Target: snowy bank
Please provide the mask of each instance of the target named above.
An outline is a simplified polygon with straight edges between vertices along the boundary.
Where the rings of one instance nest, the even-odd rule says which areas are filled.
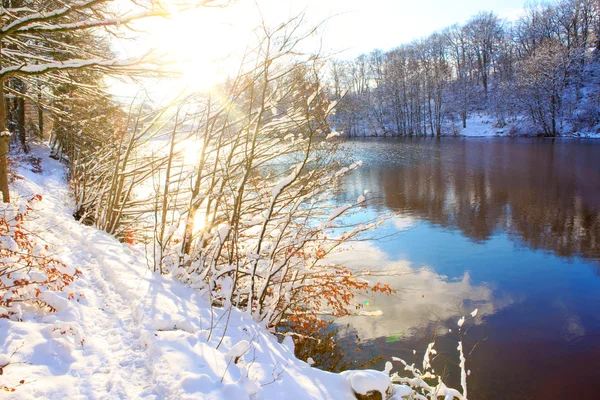
[[[525,122],[524,118],[519,118],[515,121],[508,122],[503,126],[498,126],[494,117],[490,115],[482,114],[472,114],[467,119],[466,128],[456,127],[454,129],[457,135],[468,137],[483,137],[506,136],[536,136],[536,129]],[[567,131],[559,137],[573,138],[600,138],[600,127],[596,127],[595,129],[566,133]]]
[[[169,276],[158,276],[148,271],[146,259],[142,251],[121,243],[106,233],[79,223],[72,218],[73,204],[63,177],[63,166],[47,157],[47,148],[35,148],[36,155],[42,158],[43,174],[37,174],[23,166],[19,172],[24,178],[14,183],[12,192],[16,202],[39,193],[43,199],[35,205],[27,227],[65,264],[76,268],[82,273],[68,289],[71,298],[60,311],[44,314],[24,312],[21,321],[0,319],[0,387],[4,388],[7,398],[155,398],[248,399],[354,399],[354,391],[362,393],[372,390],[382,390],[390,384],[389,372],[366,371],[335,374],[319,370],[294,357],[293,346],[279,344],[275,337],[245,314],[235,309],[215,309],[197,292]]]
[[[466,120],[466,128],[463,129],[461,121],[447,122],[442,125],[441,136],[478,137],[531,137],[539,135],[539,131],[533,126],[522,116],[517,117],[516,120],[510,120],[501,126],[497,123],[497,118],[490,114],[483,112],[481,113],[473,113],[468,116]],[[577,130],[572,126],[565,123],[562,131],[563,133],[556,137],[573,138],[593,138],[600,139],[600,125],[590,128]],[[386,135],[377,127],[364,123],[361,126],[360,133],[351,137],[397,137],[393,125],[386,125],[387,132]],[[431,137],[430,132],[426,137]],[[346,134],[341,136],[349,137]]]
[[[510,131],[515,131],[515,123],[512,123],[500,128],[495,125],[495,120],[493,117],[482,115],[472,115],[467,118],[466,128],[458,127],[458,135],[469,137],[480,137],[503,136],[508,136]]]

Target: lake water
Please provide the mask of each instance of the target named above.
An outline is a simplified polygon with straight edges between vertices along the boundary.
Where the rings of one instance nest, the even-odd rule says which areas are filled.
[[[435,338],[439,355],[434,365],[454,387],[459,387],[459,369],[449,361],[458,362],[456,321],[478,307],[478,315],[464,324],[468,370],[470,399],[514,399],[597,398],[596,378],[600,378],[600,143],[592,140],[571,140],[491,138],[481,139],[443,138],[439,139],[369,139],[348,141],[342,146],[352,160],[363,160],[363,166],[351,174],[340,191],[340,201],[354,201],[365,189],[370,191],[366,207],[353,218],[364,219],[385,215],[391,217],[376,234],[383,236],[394,234],[379,241],[354,243],[352,250],[340,256],[350,267],[395,270],[397,275],[373,278],[390,284],[399,291],[391,297],[376,296],[368,299],[367,311],[384,311],[382,317],[353,317],[340,322],[351,324],[345,332],[358,334],[375,355],[382,355],[386,361],[396,355],[420,365],[426,345]]]

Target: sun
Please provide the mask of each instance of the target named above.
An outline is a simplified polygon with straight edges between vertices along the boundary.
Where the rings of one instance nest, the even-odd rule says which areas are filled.
[[[294,0],[251,0],[217,1],[213,3],[223,6],[201,6],[194,8],[181,9],[181,4],[194,3],[190,0],[161,0],[161,4],[170,12],[169,17],[153,17],[140,20],[129,25],[124,40],[115,39],[120,52],[126,57],[137,58],[149,53],[151,59],[157,60],[164,72],[175,72],[174,78],[142,79],[143,92],[160,104],[167,104],[182,93],[213,91],[218,84],[236,75],[246,67],[242,64],[252,58],[252,53],[261,37],[261,26],[271,29],[281,26],[282,22],[298,15],[298,3],[293,8]],[[133,97],[138,89],[135,83],[128,87],[112,81],[113,90],[118,96]],[[320,48],[320,40],[316,39],[316,47]],[[316,0],[311,0],[317,4],[321,4]]]
[[[154,17],[140,20],[132,24],[128,36],[128,40],[117,41],[125,57],[139,57],[144,54],[149,54],[149,58],[155,61],[164,72],[173,73],[172,78],[161,77],[145,84],[154,94],[156,98],[168,99],[175,96],[183,90],[190,92],[204,92],[211,91],[215,85],[224,81],[239,70],[243,55],[253,36],[254,29],[257,25],[257,11],[252,9],[247,2],[234,3],[227,7],[202,7],[180,10],[174,5],[170,7],[170,0],[163,3],[171,13],[169,17]]]
[[[230,75],[235,72],[252,29],[249,20],[242,17],[240,10],[233,7],[224,8],[201,8],[175,12],[168,18],[153,18],[151,23],[145,28],[149,35],[148,43],[161,58],[166,70],[172,70],[178,74],[176,79],[179,85],[184,86],[193,91],[208,91],[216,84],[223,81]]]

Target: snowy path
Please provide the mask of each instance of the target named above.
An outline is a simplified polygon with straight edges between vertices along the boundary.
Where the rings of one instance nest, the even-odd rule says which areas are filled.
[[[128,285],[117,290],[107,271],[114,270],[131,270],[131,266],[135,261],[131,251],[104,233],[77,223],[70,215],[71,206],[66,188],[62,181],[63,167],[49,160],[43,164],[47,172],[43,177],[27,176],[38,181],[39,186],[29,182],[20,186],[21,195],[28,197],[27,191],[43,194],[42,206],[46,212],[39,213],[35,222],[39,235],[65,264],[74,266],[82,272],[82,277],[75,282],[75,292],[84,294],[86,298],[80,298],[81,306],[68,309],[66,318],[59,318],[73,324],[84,340],[83,346],[73,342],[73,351],[51,351],[51,355],[66,364],[72,361],[68,375],[78,382],[74,387],[78,393],[71,393],[78,398],[92,399],[109,392],[113,398],[152,398],[153,383],[151,372],[148,367],[146,348],[141,337],[141,329],[133,316],[132,293],[144,294],[142,280],[136,280],[137,288]],[[135,279],[135,276],[123,276],[122,279]],[[123,298],[123,290],[129,291],[128,296]],[[52,323],[54,315],[46,319]],[[68,345],[62,340],[62,347]]]
[[[137,398],[151,393],[151,375],[144,361],[147,357],[145,349],[140,340],[140,329],[132,318],[130,304],[119,295],[103,273],[113,263],[121,261],[113,258],[98,257],[93,253],[88,253],[83,257],[79,254],[79,259],[82,263],[80,269],[84,275],[89,277],[88,299],[89,309],[82,319],[82,326],[86,340],[83,354],[93,356],[99,363],[94,364],[92,369],[83,369],[84,375],[78,377],[83,381],[90,382],[90,386],[83,387],[83,396],[87,398],[93,398],[94,393],[110,393],[120,398]],[[94,244],[87,242],[84,247],[93,248]]]

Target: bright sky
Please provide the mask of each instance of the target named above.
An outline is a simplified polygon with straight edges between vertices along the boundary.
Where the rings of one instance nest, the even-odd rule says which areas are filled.
[[[252,31],[259,23],[261,14],[269,26],[276,26],[305,10],[307,27],[326,21],[318,37],[313,37],[310,50],[314,50],[322,45],[322,51],[338,58],[351,58],[376,48],[387,50],[456,23],[463,23],[480,11],[493,11],[507,20],[514,20],[523,9],[524,0],[337,0],[233,0],[228,7],[221,9],[210,9],[202,8],[180,14],[169,20],[156,18],[139,23],[136,28],[145,31],[139,34],[139,41],[118,44],[124,55],[134,56],[152,49],[163,55],[162,60],[172,59],[185,77],[179,80],[180,85],[170,85],[171,93],[188,84],[197,89],[204,89],[227,75],[235,64],[236,54],[241,54],[252,36]],[[167,4],[173,0],[162,0]]]
[[[264,9],[268,8],[283,18],[304,8],[313,22],[335,15],[327,24],[324,33],[324,43],[327,48],[334,50],[346,50],[340,57],[353,57],[377,48],[385,50],[393,48],[399,45],[428,35],[456,23],[464,23],[472,16],[480,11],[493,11],[500,16],[509,20],[514,20],[522,10],[526,0],[355,0],[258,0],[259,5]],[[255,3],[251,0],[241,0],[240,3]]]

